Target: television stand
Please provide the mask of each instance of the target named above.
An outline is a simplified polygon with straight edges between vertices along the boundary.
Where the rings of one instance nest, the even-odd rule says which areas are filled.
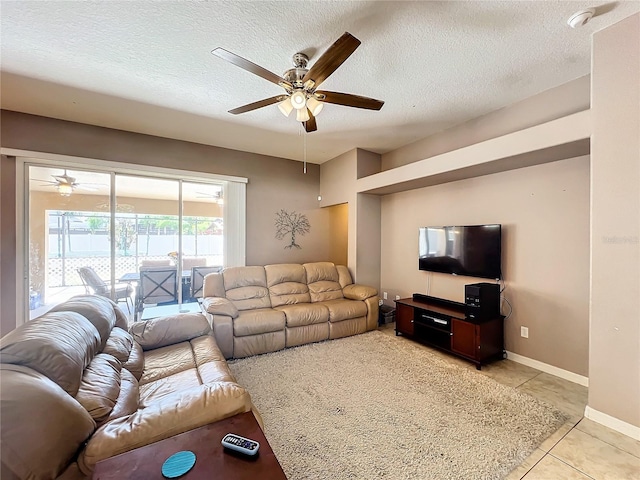
[[[474,363],[479,371],[488,361],[505,358],[503,326],[504,317],[500,315],[495,317],[481,320],[467,319],[465,312],[466,304],[415,293],[412,298],[396,300],[396,335],[402,335],[466,359]]]

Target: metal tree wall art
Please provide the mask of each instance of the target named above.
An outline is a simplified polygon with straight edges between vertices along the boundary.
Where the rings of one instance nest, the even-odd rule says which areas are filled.
[[[276,214],[275,228],[276,226],[276,238],[279,240],[283,239],[286,235],[291,234],[291,239],[290,244],[284,247],[286,249],[296,248],[301,250],[302,247],[296,243],[296,236],[298,235],[303,236],[310,231],[310,224],[306,215],[293,211],[289,214],[286,210],[282,209]]]

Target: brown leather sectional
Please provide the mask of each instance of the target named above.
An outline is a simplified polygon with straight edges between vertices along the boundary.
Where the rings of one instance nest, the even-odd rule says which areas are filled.
[[[202,314],[184,314],[135,323],[128,333],[126,317],[116,304],[100,296],[79,296],[57,306],[54,310],[17,328],[0,340],[0,404],[1,426],[0,451],[0,476],[3,480],[18,479],[77,479],[90,477],[95,464],[102,459],[253,409],[249,393],[237,384],[211,334],[210,326]]]
[[[222,272],[210,274],[205,277],[203,292],[203,302],[218,345],[225,358],[238,358],[270,352],[303,344],[353,335],[377,328],[378,320],[378,301],[377,290],[368,286],[354,284],[346,266],[337,266],[330,262],[315,262],[302,264],[282,264],[226,268]]]

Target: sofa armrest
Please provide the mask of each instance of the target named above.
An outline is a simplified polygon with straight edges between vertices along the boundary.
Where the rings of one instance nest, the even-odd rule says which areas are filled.
[[[133,336],[135,341],[145,350],[150,350],[186,341],[210,333],[211,329],[205,317],[200,313],[184,313],[175,315],[160,317],[148,320],[136,322],[130,326],[129,331]]]
[[[217,297],[207,297],[203,299],[202,303],[207,313],[214,315],[221,315],[228,316],[232,318],[238,318],[239,312],[234,304],[229,300],[225,298]]]
[[[364,300],[368,298],[376,296],[378,292],[375,288],[368,286],[362,285],[353,284],[343,287],[343,294],[345,298],[355,300]]]
[[[226,382],[204,384],[167,397],[161,401],[138,411],[128,416],[119,418],[100,427],[89,440],[78,458],[78,464],[83,473],[90,475],[96,463],[102,460],[223,419],[252,409],[252,403],[248,392],[236,383]]]
[[[215,315],[207,314],[211,323],[215,340],[220,350],[226,359],[232,358],[234,353],[234,344],[233,321],[231,317],[224,315]]]

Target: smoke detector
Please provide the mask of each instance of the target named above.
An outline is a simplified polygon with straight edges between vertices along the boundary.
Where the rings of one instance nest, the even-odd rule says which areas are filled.
[[[593,17],[595,13],[595,9],[590,8],[579,11],[575,13],[569,18],[567,22],[572,28],[576,28],[580,27],[584,25]]]

